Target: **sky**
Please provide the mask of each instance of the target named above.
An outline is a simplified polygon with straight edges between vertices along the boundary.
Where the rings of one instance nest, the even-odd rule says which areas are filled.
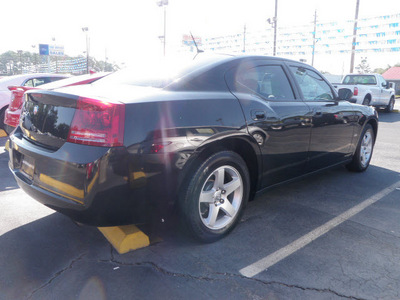
[[[115,0],[111,1],[73,0],[64,1],[54,0],[29,1],[25,0],[0,0],[2,15],[0,19],[1,36],[0,53],[10,50],[38,51],[38,43],[52,43],[54,37],[56,44],[64,46],[65,54],[72,56],[83,54],[86,49],[86,39],[81,27],[89,27],[90,55],[102,61],[107,55],[108,61],[129,66],[144,60],[162,56],[163,45],[159,38],[163,33],[163,9],[157,6],[155,0]],[[170,0],[167,9],[167,56],[173,55],[181,43],[182,35],[191,32],[196,36],[207,37],[242,32],[245,23],[248,31],[256,31],[267,27],[266,20],[274,15],[275,0]],[[312,23],[314,16],[314,11],[317,10],[319,22],[350,20],[354,19],[356,0],[278,0],[278,28],[282,26],[299,26]],[[400,0],[360,0],[359,18],[364,18],[396,13],[400,13]],[[342,72],[349,59],[337,56],[337,62],[333,56],[316,58],[316,67],[332,73]],[[372,68],[384,67],[388,64],[393,65],[400,62],[399,53],[370,54],[368,60]],[[356,57],[356,64],[360,61],[360,57]]]

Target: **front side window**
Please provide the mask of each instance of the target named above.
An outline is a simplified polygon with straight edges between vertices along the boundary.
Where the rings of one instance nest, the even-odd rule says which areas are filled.
[[[290,68],[294,75],[304,96],[304,100],[309,101],[320,101],[333,100],[334,96],[332,91],[330,87],[322,77],[315,72],[306,68],[300,67],[291,66]]]
[[[256,67],[242,71],[236,79],[237,83],[242,86],[246,89],[251,93],[256,93],[269,100],[291,100],[295,99],[292,89],[288,80],[281,66],[260,66]]]
[[[385,79],[384,80],[383,76],[379,76],[381,82],[381,86],[384,87],[386,87],[387,83]]]

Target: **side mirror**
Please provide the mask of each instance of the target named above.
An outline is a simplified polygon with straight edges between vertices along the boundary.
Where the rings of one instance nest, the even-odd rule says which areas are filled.
[[[339,101],[340,100],[350,100],[352,98],[353,94],[353,91],[352,93],[351,89],[346,88],[342,88],[338,90]]]

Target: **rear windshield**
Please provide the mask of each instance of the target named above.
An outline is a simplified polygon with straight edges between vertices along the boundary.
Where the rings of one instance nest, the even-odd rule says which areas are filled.
[[[118,71],[110,75],[95,82],[94,85],[113,84],[125,84],[139,86],[144,86],[158,88],[163,88],[170,84],[174,81],[202,68],[204,68],[215,62],[226,59],[230,56],[218,56],[220,55],[206,56],[199,55],[194,60],[193,57],[186,59],[171,59],[158,61],[154,61],[140,64]]]
[[[371,75],[348,75],[344,78],[343,83],[346,84],[356,84],[371,85],[375,85],[377,84],[375,76]]]

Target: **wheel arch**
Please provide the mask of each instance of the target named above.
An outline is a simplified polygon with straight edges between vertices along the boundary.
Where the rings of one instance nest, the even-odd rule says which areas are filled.
[[[366,124],[370,124],[372,126],[374,133],[374,138],[375,136],[374,142],[376,141],[378,130],[378,121],[376,119],[372,118],[368,120],[367,120]]]
[[[189,178],[189,174],[197,168],[198,168],[200,164],[212,154],[217,152],[226,150],[235,152],[241,156],[245,162],[250,174],[250,200],[253,198],[258,188],[258,184],[261,172],[261,168],[262,166],[260,158],[260,151],[258,146],[255,141],[253,142],[250,136],[243,136],[231,137],[210,142],[199,146],[186,164],[184,169],[180,174],[178,181],[178,189],[180,190],[182,185],[186,183]]]

